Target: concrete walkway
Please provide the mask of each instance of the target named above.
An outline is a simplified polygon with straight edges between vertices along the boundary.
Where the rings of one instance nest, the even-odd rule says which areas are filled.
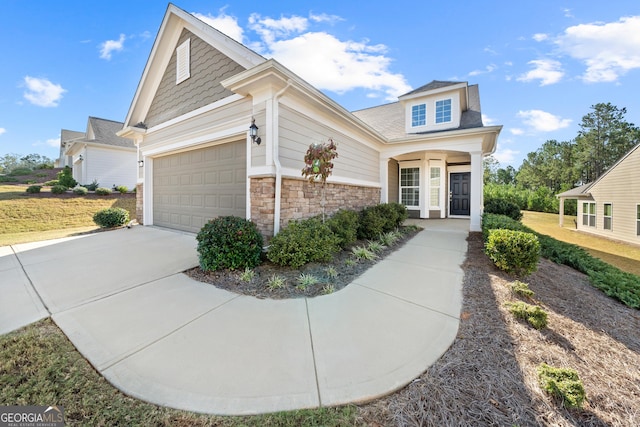
[[[197,265],[195,236],[146,227],[138,227],[61,240],[0,247],[0,334],[50,315],[86,358],[114,385],[129,395],[161,405],[199,412],[229,415],[249,414],[325,406],[369,400],[401,388],[427,369],[450,346],[457,333],[462,299],[461,286],[463,275],[460,266],[467,253],[468,220],[435,220],[419,222],[426,229],[341,291],[312,299],[268,300],[234,294],[190,279],[179,272]]]

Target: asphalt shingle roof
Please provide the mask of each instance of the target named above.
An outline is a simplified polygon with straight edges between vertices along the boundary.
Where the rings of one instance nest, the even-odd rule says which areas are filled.
[[[98,143],[107,145],[130,148],[135,148],[133,141],[129,139],[120,137],[115,134],[123,128],[123,123],[94,117],[89,117],[89,122],[96,138],[88,141],[89,142]]]

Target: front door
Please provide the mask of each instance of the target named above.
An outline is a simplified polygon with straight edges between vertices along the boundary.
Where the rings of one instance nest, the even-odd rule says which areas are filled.
[[[450,209],[449,214],[455,216],[470,216],[470,172],[464,172],[462,173],[450,173]]]

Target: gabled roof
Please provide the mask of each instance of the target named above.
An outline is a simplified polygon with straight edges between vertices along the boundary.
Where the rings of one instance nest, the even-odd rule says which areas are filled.
[[[129,139],[120,137],[115,134],[122,129],[124,123],[95,117],[89,117],[87,131],[88,136],[91,129],[94,137],[90,139],[85,138],[83,142],[89,142],[119,147],[135,148],[133,141]]]
[[[76,139],[82,138],[86,137],[84,132],[74,131],[63,129],[61,131],[61,143],[63,143]]]
[[[167,8],[165,15],[157,34],[151,51],[125,121],[126,127],[132,127],[144,120],[162,78],[164,72],[171,58],[182,29],[186,29],[218,50],[244,68],[248,69],[264,62],[265,58],[228,36],[187,12],[170,3]]]
[[[446,87],[453,86],[461,84],[466,84],[466,82],[462,82],[442,81],[434,80],[424,85],[405,94],[398,97],[401,98],[419,93],[432,91],[437,89],[441,89]]]
[[[640,149],[640,142],[630,150],[623,156],[613,165],[599,177],[594,181],[575,188],[562,193],[557,194],[556,197],[561,198],[569,198],[590,197],[591,195],[588,191],[601,181],[613,170],[627,158],[636,150]]]

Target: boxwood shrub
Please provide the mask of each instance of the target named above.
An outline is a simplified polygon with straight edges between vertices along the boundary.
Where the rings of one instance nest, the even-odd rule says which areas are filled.
[[[234,216],[222,216],[213,219],[203,226],[196,238],[198,243],[197,248],[200,266],[204,271],[213,271],[221,269],[232,269],[230,270],[253,268],[260,263],[263,244],[263,238],[255,224],[249,220]]]
[[[373,206],[364,208],[360,213],[358,236],[361,239],[375,240],[382,234],[396,229],[405,221],[408,216],[408,212],[404,206],[397,203],[383,203]]]
[[[329,228],[339,239],[339,246],[344,249],[356,242],[359,222],[359,216],[357,212],[351,210],[341,209],[329,218],[326,222]]]
[[[489,230],[488,238],[485,247],[485,252],[498,268],[508,273],[517,277],[523,277],[532,273],[536,270],[540,254],[540,244],[537,237],[531,233],[501,229]]]
[[[115,186],[115,191],[117,191],[121,194],[126,194],[128,191],[128,187],[123,185],[118,185],[120,186]]]
[[[125,225],[129,220],[129,213],[126,209],[120,208],[106,208],[95,213],[93,217],[93,221],[99,226],[103,228],[111,228]]]
[[[327,224],[316,218],[311,218],[291,222],[272,238],[267,254],[268,259],[277,265],[290,266],[296,268],[310,262],[329,262],[340,249],[340,238],[333,233]]]
[[[30,185],[26,190],[26,192],[31,194],[40,193],[42,186],[38,185]]]
[[[66,186],[62,185],[55,185],[51,187],[51,192],[54,194],[61,194],[65,193],[68,189]]]
[[[100,187],[95,190],[95,194],[98,195],[103,196],[107,196],[112,194],[112,190],[108,188],[102,187]]]

